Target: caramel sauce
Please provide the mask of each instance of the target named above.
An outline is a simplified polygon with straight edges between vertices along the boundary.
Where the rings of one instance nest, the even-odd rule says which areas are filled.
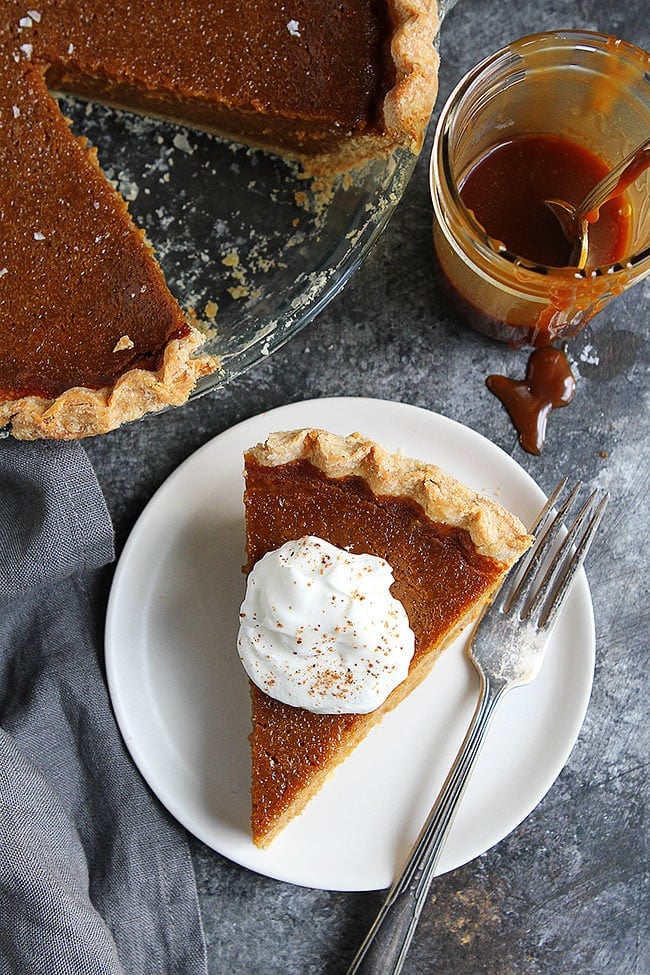
[[[528,261],[547,267],[564,267],[570,265],[571,245],[567,240],[558,221],[544,201],[555,197],[577,207],[591,189],[610,170],[607,164],[588,149],[568,139],[552,135],[523,135],[495,146],[474,165],[460,186],[461,199],[490,237],[504,244],[510,252]],[[630,237],[630,209],[619,200],[625,186],[604,204],[590,230],[589,265],[594,267],[615,263],[625,256]]]
[[[486,381],[488,387],[501,401],[507,410],[519,435],[519,440],[523,449],[532,454],[539,454],[545,442],[548,417],[552,410],[570,404],[575,392],[575,381],[565,352],[552,346],[547,346],[536,350],[530,355],[525,380],[514,380],[501,375],[490,375]]]
[[[495,146],[474,165],[460,186],[461,199],[489,236],[504,245],[511,254],[542,267],[569,269],[572,245],[545,200],[560,199],[577,207],[589,192],[611,168],[591,151],[569,139],[552,135],[523,135]],[[494,375],[488,377],[487,386],[501,401],[507,410],[519,435],[519,443],[528,453],[539,454],[545,442],[548,419],[552,410],[568,405],[574,397],[575,383],[565,352],[550,345],[557,334],[555,322],[565,306],[573,303],[573,288],[568,280],[566,298],[558,288],[550,297],[549,305],[540,312],[533,330],[522,330],[522,340],[538,346],[529,359],[525,380],[516,380]],[[628,168],[599,210],[589,214],[589,267],[600,267],[616,263],[626,256],[631,236],[631,209],[624,196],[626,190],[650,164],[650,158],[644,154]],[[502,332],[509,335],[509,327],[475,309],[475,316],[486,318],[474,327],[499,337]]]

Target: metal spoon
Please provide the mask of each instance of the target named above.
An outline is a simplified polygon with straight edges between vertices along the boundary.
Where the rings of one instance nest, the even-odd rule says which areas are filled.
[[[558,219],[568,241],[573,245],[569,265],[582,269],[586,266],[589,245],[588,240],[588,225],[598,220],[598,210],[609,200],[623,193],[627,188],[650,164],[650,139],[648,139],[617,164],[606,176],[602,178],[577,207],[558,199],[549,199],[544,201]]]

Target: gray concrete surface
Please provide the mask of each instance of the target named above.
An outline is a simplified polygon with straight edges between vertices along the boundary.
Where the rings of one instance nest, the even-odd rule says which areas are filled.
[[[647,667],[648,637],[647,488],[648,476],[648,281],[617,300],[569,344],[578,379],[575,403],[552,416],[546,449],[540,458],[522,453],[506,413],[483,385],[488,371],[522,376],[528,353],[512,351],[464,328],[446,302],[431,248],[431,212],[427,182],[428,144],[399,209],[367,262],[317,320],[280,351],[229,386],[178,409],[87,443],[123,543],[147,500],[170,472],[198,447],[239,420],[286,402],[332,395],[363,395],[403,401],[438,411],[479,431],[511,454],[548,491],[562,470],[609,488],[614,500],[588,566],[597,622],[597,664],[591,704],[578,741],[563,772],[541,804],[510,836],[473,862],[435,881],[404,974],[477,975],[642,975],[649,972]],[[379,904],[381,893],[334,893],[295,887],[249,873],[192,839],[192,847],[209,949],[210,972],[234,975],[343,975]],[[648,5],[594,0],[462,0],[443,25],[439,108],[460,75],[485,55],[521,35],[562,26],[604,30],[649,48]]]

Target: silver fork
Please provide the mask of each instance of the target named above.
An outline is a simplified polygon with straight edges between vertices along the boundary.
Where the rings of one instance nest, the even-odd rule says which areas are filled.
[[[508,575],[497,596],[484,614],[472,637],[470,656],[481,678],[479,701],[465,738],[446,780],[401,874],[393,884],[370,930],[348,970],[348,975],[397,975],[401,970],[431,884],[439,857],[494,712],[499,702],[510,689],[531,682],[539,672],[550,633],[568,593],[571,582],[584,559],[596,532],[608,500],[608,495],[594,491],[583,505],[558,547],[565,519],[574,505],[581,488],[580,482],[572,489],[553,517],[554,507],[564,493],[567,483],[566,477],[553,491],[530,531],[537,536],[535,544]]]

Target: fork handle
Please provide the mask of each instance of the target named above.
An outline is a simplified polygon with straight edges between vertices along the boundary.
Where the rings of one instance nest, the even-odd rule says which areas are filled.
[[[401,873],[392,886],[370,930],[348,970],[347,975],[399,975],[433,879],[435,868],[496,706],[508,687],[507,682],[496,682],[482,676],[478,703],[464,740],[444,784]]]

